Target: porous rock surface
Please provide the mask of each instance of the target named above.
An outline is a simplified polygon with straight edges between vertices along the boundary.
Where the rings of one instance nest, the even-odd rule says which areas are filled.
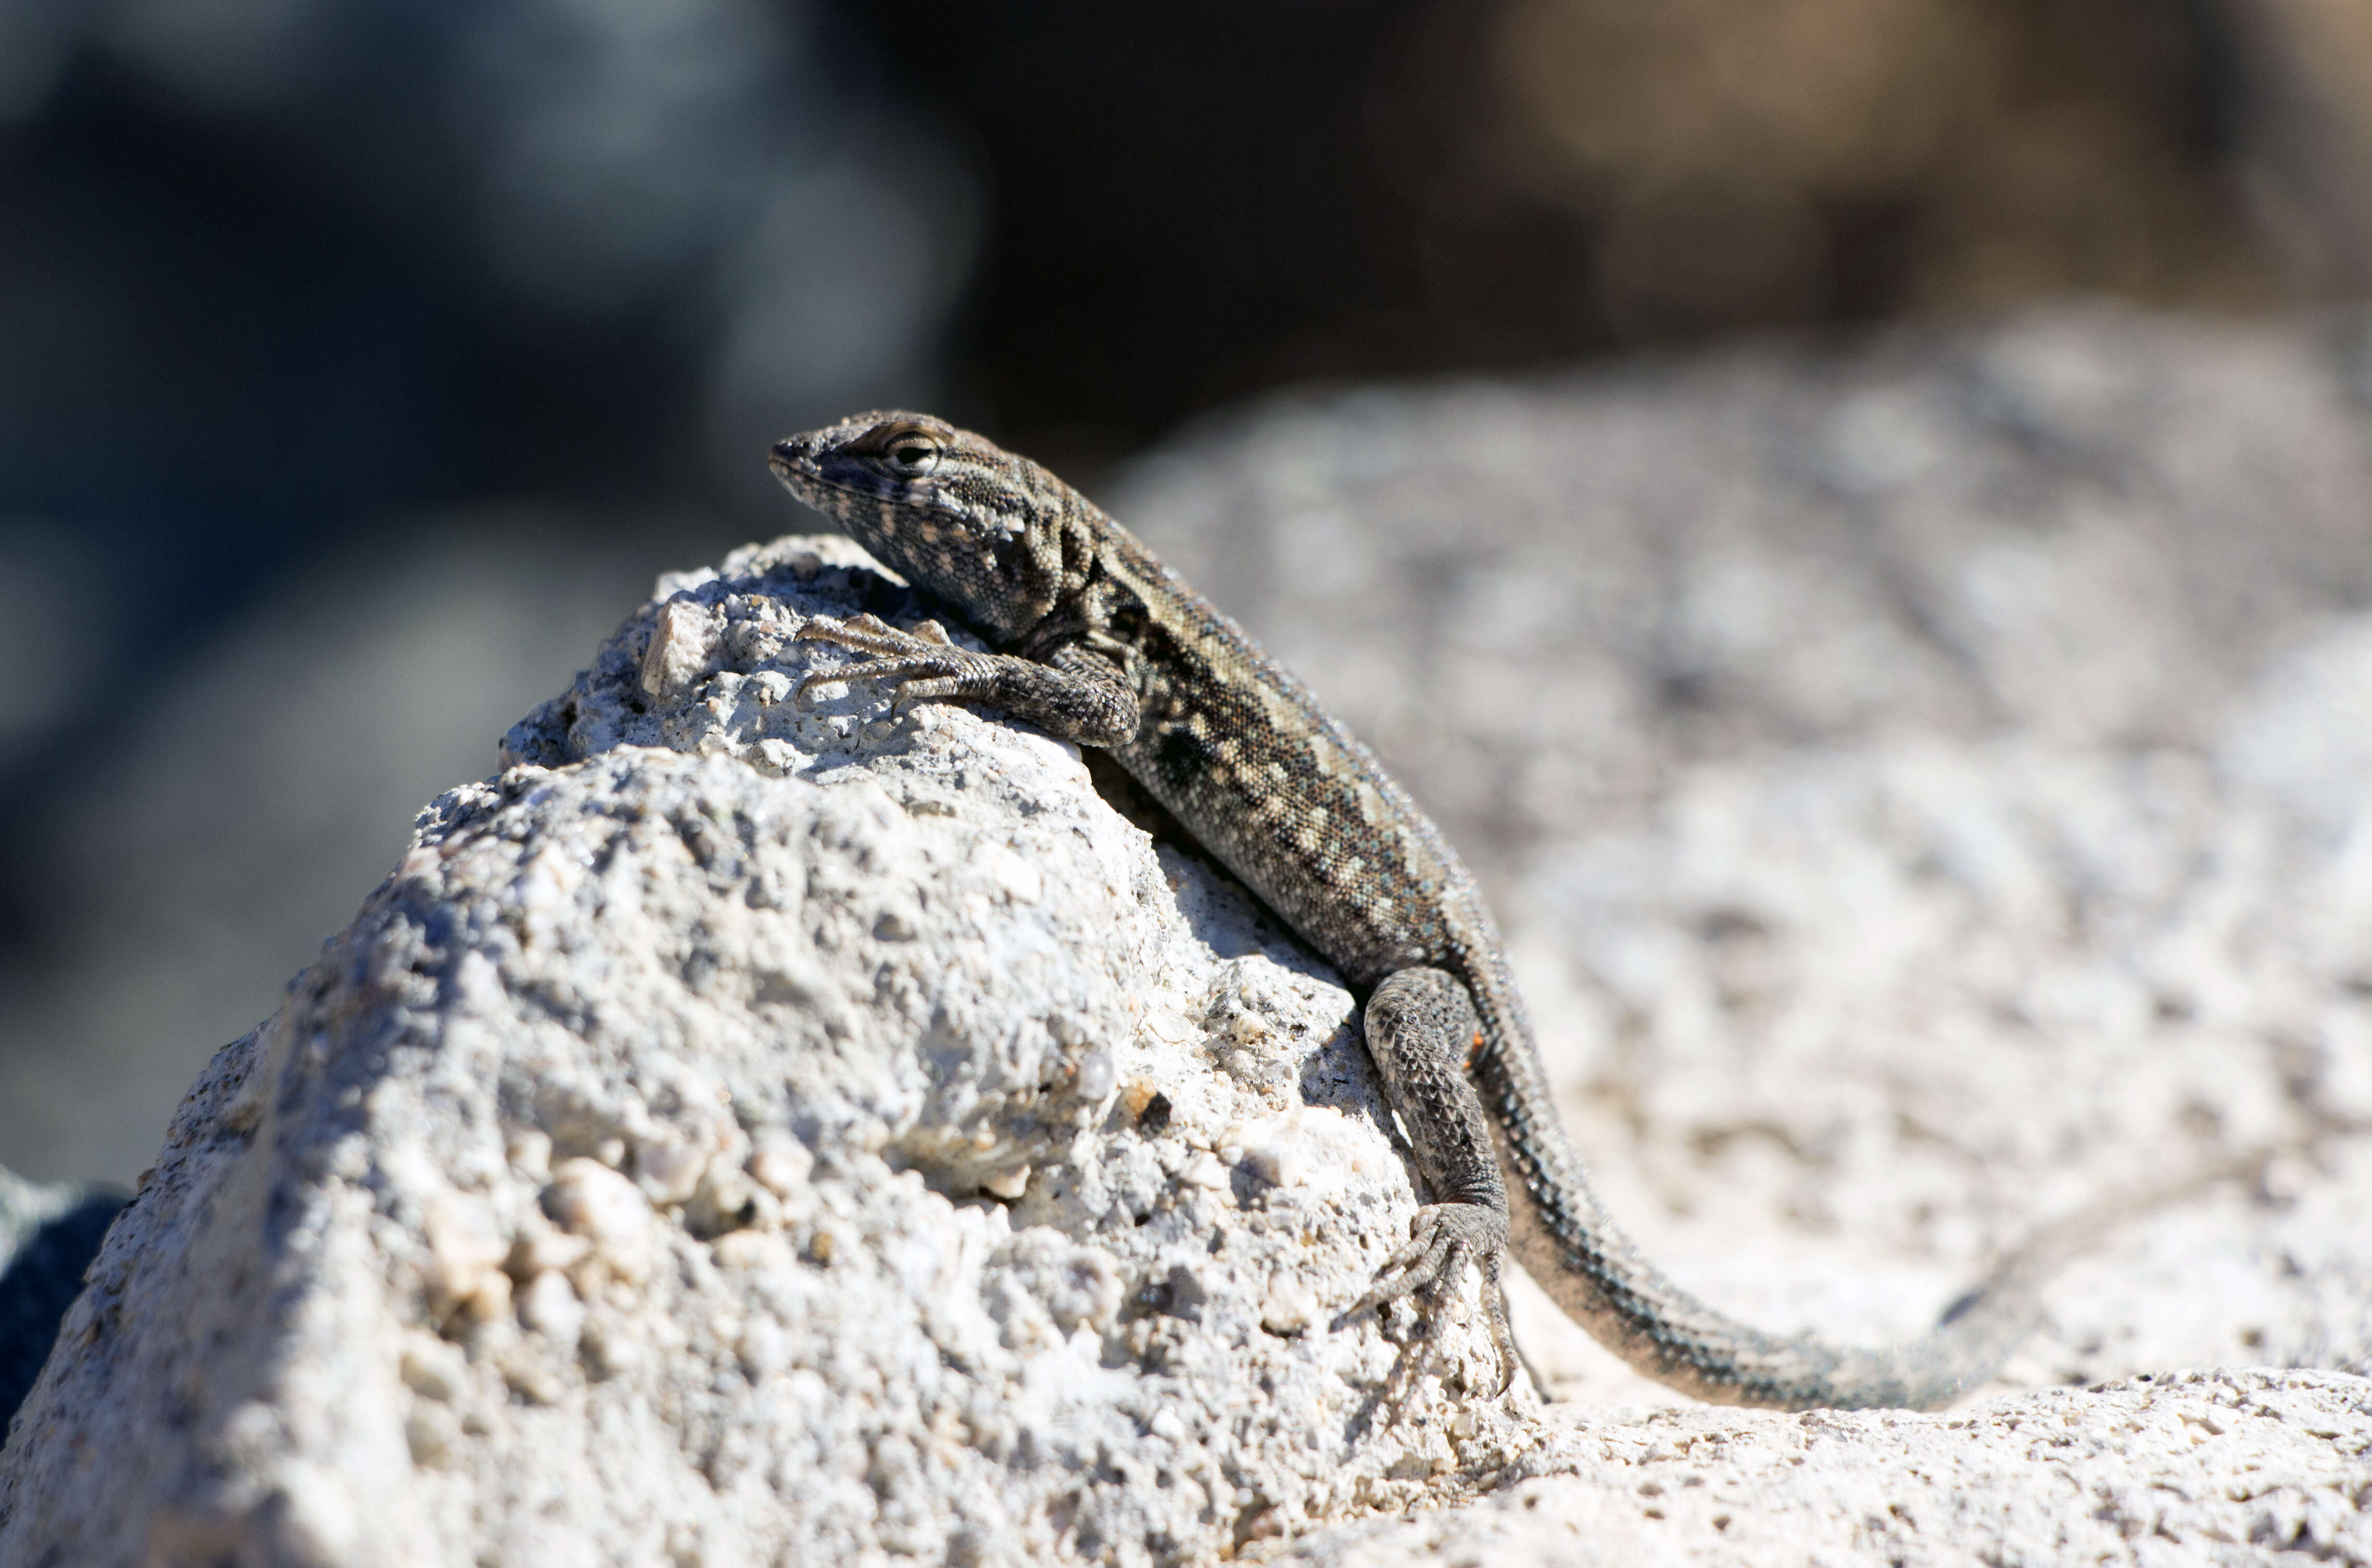
[[[2171,1375],[2090,1389],[2053,1389],[1986,1401],[1957,1416],[1822,1411],[1786,1416],[1695,1408],[1571,1431],[1558,1455],[1562,1473],[1518,1481],[1465,1507],[1332,1527],[1270,1558],[1316,1568],[1482,1564],[1552,1568],[1643,1563],[1771,1563],[1967,1564],[2361,1562],[2372,1558],[2372,1469],[2364,1448],[2372,1423],[2363,1379],[2322,1372],[2252,1370]]]
[[[728,1563],[1193,1559],[1346,1511],[1413,1503],[1504,1468],[1532,1442],[1512,1415],[1464,1408],[1429,1377],[1389,1425],[1371,1408],[1397,1352],[1369,1312],[1336,1325],[1405,1227],[1414,1199],[1336,983],[1210,871],[1150,840],[1096,796],[1074,749],[954,709],[891,720],[865,687],[796,703],[792,683],[824,645],[790,641],[803,613],[914,610],[837,540],[789,540],[664,586],[572,690],[514,729],[501,778],[451,792],[424,812],[413,851],[263,1028],[216,1056],[104,1250],[0,1461],[0,1562]],[[1441,1347],[1451,1390],[1491,1373],[1487,1345],[1460,1331]]]

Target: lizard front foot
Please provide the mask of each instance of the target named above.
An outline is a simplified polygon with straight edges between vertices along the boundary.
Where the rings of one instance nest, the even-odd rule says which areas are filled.
[[[863,613],[846,621],[822,616],[812,617],[798,626],[794,638],[824,642],[877,656],[881,661],[852,669],[810,670],[795,688],[794,699],[803,699],[809,685],[858,678],[893,681],[893,711],[902,713],[914,703],[966,696],[991,681],[996,666],[994,657],[957,647],[937,621],[925,619],[912,632],[901,631],[869,613]]]
[[[1422,1206],[1412,1221],[1410,1239],[1388,1258],[1374,1284],[1352,1310],[1372,1308],[1414,1294],[1424,1327],[1423,1345],[1429,1349],[1446,1321],[1448,1300],[1466,1265],[1472,1262],[1481,1276],[1482,1306],[1501,1375],[1492,1397],[1505,1394],[1511,1386],[1517,1359],[1506,1311],[1502,1268],[1508,1230],[1506,1214],[1478,1203],[1452,1202]]]

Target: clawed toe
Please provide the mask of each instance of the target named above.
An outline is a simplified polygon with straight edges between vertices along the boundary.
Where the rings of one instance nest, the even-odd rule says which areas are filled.
[[[862,652],[889,656],[910,654],[919,647],[947,644],[946,633],[933,622],[925,622],[937,632],[936,638],[926,638],[902,632],[867,612],[843,621],[828,616],[810,617],[795,630],[794,639],[823,641]]]
[[[1413,1220],[1410,1239],[1387,1259],[1371,1287],[1352,1310],[1372,1309],[1412,1295],[1419,1301],[1422,1340],[1411,1357],[1421,1360],[1422,1349],[1436,1340],[1448,1320],[1447,1303],[1470,1261],[1480,1272],[1486,1325],[1499,1365],[1499,1380],[1491,1397],[1504,1395],[1512,1385],[1517,1358],[1506,1316],[1500,1266],[1505,1218],[1471,1204],[1447,1204],[1424,1207]],[[1394,1379],[1413,1375],[1413,1365],[1406,1362]]]
[[[1463,1261],[1463,1246],[1441,1223],[1436,1209],[1422,1209],[1412,1224],[1412,1237],[1385,1260],[1369,1290],[1355,1307],[1355,1310],[1376,1307],[1413,1293],[1424,1291],[1457,1277],[1458,1265]]]
[[[808,618],[795,632],[796,639],[825,642],[874,656],[878,662],[858,666],[808,670],[794,688],[794,700],[803,700],[810,688],[818,683],[855,679],[889,680],[899,684],[893,706],[901,714],[913,703],[959,694],[957,683],[967,656],[936,621],[924,620],[912,633],[894,627],[866,612],[843,621],[822,616]]]
[[[1519,1357],[1513,1338],[1507,1312],[1506,1292],[1501,1279],[1498,1260],[1494,1258],[1484,1270],[1483,1292],[1487,1326],[1500,1370],[1499,1379],[1492,1393],[1494,1399],[1506,1395],[1512,1387]]]

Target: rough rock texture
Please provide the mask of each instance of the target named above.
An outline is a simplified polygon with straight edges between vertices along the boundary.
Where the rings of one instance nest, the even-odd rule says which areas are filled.
[[[444,796],[423,816],[415,848],[267,1027],[216,1057],[101,1258],[0,1469],[0,1562],[701,1562],[1192,1558],[1348,1510],[1415,1503],[1503,1466],[1530,1443],[1510,1414],[1466,1410],[1428,1383],[1387,1431],[1370,1406],[1397,1353],[1370,1314],[1333,1326],[1405,1228],[1414,1198],[1336,985],[1201,865],[1153,843],[1094,795],[1075,750],[961,711],[890,722],[863,689],[803,711],[788,694],[819,645],[787,640],[801,612],[913,614],[901,588],[824,560],[846,546],[797,540],[667,586],[570,691],[513,731],[507,773]],[[1454,1389],[1490,1353],[1458,1334],[1442,1360]]]
[[[1556,1461],[1572,1472],[1515,1484],[1470,1507],[1333,1527],[1268,1559],[1332,1568],[1483,1564],[1549,1568],[1668,1562],[1964,1564],[2365,1562],[2372,1560],[2372,1398],[2362,1378],[2309,1371],[2250,1371],[2178,1374],[2085,1390],[2058,1389],[1982,1403],[1959,1415],[1820,1411],[1781,1416],[1691,1408],[1625,1423],[1573,1423]]]
[[[0,1464],[0,1562],[939,1562],[1280,1556],[1348,1563],[2372,1561],[2372,453],[2352,331],[2213,327],[2065,314],[1831,359],[1773,351],[1541,385],[1360,392],[1258,410],[1182,442],[1109,500],[1375,737],[1492,882],[1569,1117],[1617,1214],[1680,1279],[1750,1318],[1875,1339],[1926,1322],[1998,1245],[2077,1203],[2281,1144],[2265,1171],[2134,1216],[2053,1284],[2043,1328],[1987,1395],[1943,1415],[1785,1415],[1692,1408],[1627,1374],[1527,1293],[1517,1330],[1561,1403],[1471,1404],[1484,1348],[1462,1328],[1397,1425],[1368,1404],[1395,1352],[1369,1318],[1339,1320],[1413,1202],[1337,990],[1189,851],[1148,841],[1095,796],[1067,749],[971,714],[924,709],[896,724],[863,685],[789,704],[797,612],[919,610],[830,542],[785,542],[665,587],[571,691],[511,733],[512,771],[437,802],[407,861],[264,1030],[219,1057],[101,1260]]]

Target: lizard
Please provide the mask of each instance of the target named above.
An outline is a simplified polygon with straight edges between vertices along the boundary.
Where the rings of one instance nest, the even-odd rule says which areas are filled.
[[[2014,1249],[1927,1334],[1878,1349],[1764,1333],[1699,1301],[1649,1263],[1607,1215],[1562,1124],[1497,929],[1474,881],[1436,825],[1308,688],[1113,518],[1046,469],[933,416],[882,411],[777,442],[769,465],[786,488],[914,586],[951,605],[992,652],[959,647],[935,620],[905,632],[871,616],[810,618],[798,633],[878,661],[808,672],[800,685],[865,677],[891,683],[894,712],[929,702],[987,705],[1085,748],[1103,748],[1201,844],[1340,972],[1364,1007],[1365,1040],[1429,1197],[1354,1311],[1413,1295],[1428,1336],[1438,1331],[1452,1290],[1474,1267],[1505,1394],[1517,1364],[1501,1278],[1510,1253],[1566,1314],[1642,1374],[1708,1402],[1785,1408],[1941,1408],[1985,1379],[2033,1326],[2048,1247]]]

